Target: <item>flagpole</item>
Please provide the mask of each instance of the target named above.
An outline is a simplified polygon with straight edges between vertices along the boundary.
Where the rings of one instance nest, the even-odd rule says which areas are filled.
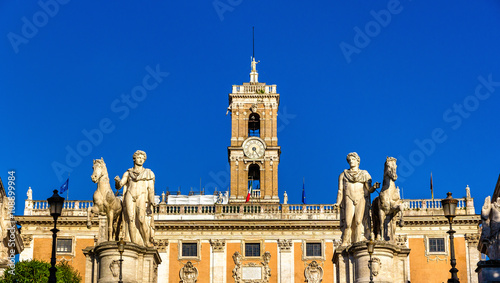
[[[253,195],[252,197],[253,191],[253,176],[252,178],[251,185],[250,198],[251,202],[251,206],[253,206]]]
[[[431,196],[433,202],[434,200],[433,187],[433,183],[432,172],[431,170],[430,186],[431,192]]]
[[[70,173],[68,173],[68,185],[67,192],[67,196],[66,200],[69,200],[69,181]]]

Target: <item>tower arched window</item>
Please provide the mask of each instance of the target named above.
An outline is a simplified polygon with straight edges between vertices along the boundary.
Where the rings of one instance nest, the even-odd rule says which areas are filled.
[[[251,113],[253,114],[250,114],[248,124],[248,136],[251,136],[260,137],[260,118],[259,114],[255,113]]]
[[[261,198],[260,197],[260,166],[256,164],[251,164],[248,169],[248,186],[249,192],[252,191],[252,193],[251,197]]]

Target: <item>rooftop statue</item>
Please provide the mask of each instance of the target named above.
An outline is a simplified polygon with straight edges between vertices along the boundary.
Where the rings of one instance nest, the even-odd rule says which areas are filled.
[[[382,188],[379,196],[374,199],[372,209],[372,213],[374,229],[374,233],[377,240],[395,241],[396,220],[395,217],[400,212],[402,217],[402,205],[403,203],[400,197],[399,190],[395,187],[395,182],[397,179],[397,174],[396,170],[397,168],[396,159],[392,157],[387,157],[384,168],[384,175]]]
[[[500,260],[500,198],[498,197],[492,203],[489,195],[485,200],[484,204],[481,211],[482,231],[480,239],[478,248],[480,252],[485,254],[492,260]]]
[[[155,175],[151,170],[142,167],[147,158],[146,152],[139,150],[133,154],[134,167],[127,170],[123,175],[121,180],[117,175],[115,178],[115,187],[118,190],[124,187],[123,196],[123,212],[125,223],[126,239],[130,238],[131,242],[140,245],[149,246],[153,246],[154,228],[153,215]]]
[[[255,61],[255,58],[252,58],[251,67],[252,68],[252,72],[256,72],[257,71],[256,69],[256,65],[261,61]]]
[[[122,202],[113,192],[110,186],[107,168],[103,159],[102,159],[93,160],[93,173],[91,176],[92,181],[97,184],[97,188],[93,196],[93,206],[88,208],[87,219],[87,228],[91,229],[92,223],[92,219],[95,214],[107,215],[107,224],[108,230],[107,241],[115,241],[119,240],[120,228],[122,220]]]
[[[365,170],[359,170],[360,158],[357,153],[353,152],[348,154],[346,159],[350,166],[350,169],[346,169],[340,174],[339,179],[337,202],[335,206],[340,207],[340,211],[342,236],[342,245],[344,246],[365,240],[370,237],[370,218],[369,214],[370,200],[370,194],[380,187],[380,183],[375,183],[372,187],[372,180],[370,174]]]

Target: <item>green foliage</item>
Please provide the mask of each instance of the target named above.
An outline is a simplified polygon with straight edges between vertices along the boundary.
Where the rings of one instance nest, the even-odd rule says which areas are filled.
[[[32,260],[30,261],[21,261],[16,263],[14,269],[10,268],[4,271],[3,277],[0,279],[0,283],[31,283],[35,282],[40,283],[44,283],[48,282],[50,264],[47,262],[36,260]],[[57,269],[56,277],[58,283],[79,283],[83,280],[78,271],[77,271],[64,260],[56,265]]]

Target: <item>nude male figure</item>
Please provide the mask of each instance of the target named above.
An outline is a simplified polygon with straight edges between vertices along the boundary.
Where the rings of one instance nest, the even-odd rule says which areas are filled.
[[[155,174],[149,169],[144,168],[143,165],[147,157],[144,151],[138,150],[133,154],[134,167],[127,170],[120,181],[119,175],[115,177],[115,186],[117,190],[124,186],[123,198],[124,214],[124,220],[128,227],[128,232],[131,242],[135,243],[139,245],[152,246],[152,233],[145,215],[151,215],[154,202],[154,192]]]
[[[370,219],[365,215],[369,206],[369,197],[376,189],[380,187],[380,183],[376,183],[372,186],[372,181],[371,177],[366,170],[359,170],[360,159],[357,153],[353,152],[348,154],[346,159],[350,166],[350,169],[345,170],[340,174],[337,201],[336,206],[340,206],[343,217],[341,220],[341,225],[343,229],[342,240],[342,246],[361,241],[366,240],[369,235],[364,235],[365,225],[369,225]]]
[[[482,230],[481,239],[479,245],[479,250],[493,260],[500,260],[500,196],[492,203],[489,195],[485,200],[484,204],[481,211],[482,226]]]

